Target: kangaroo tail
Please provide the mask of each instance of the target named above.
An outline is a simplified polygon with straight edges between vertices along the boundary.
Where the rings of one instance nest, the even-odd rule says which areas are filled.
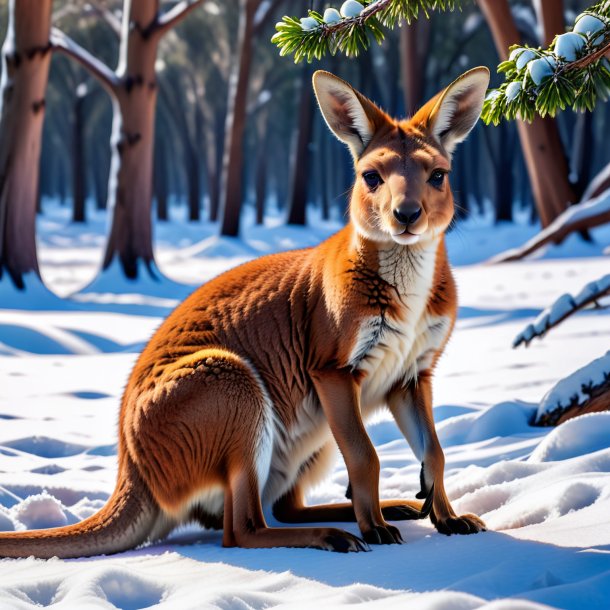
[[[0,557],[15,558],[34,556],[38,558],[49,558],[53,557],[66,558],[116,553],[133,548],[146,541],[153,530],[160,510],[137,469],[129,457],[125,456],[119,469],[119,479],[115,490],[105,506],[98,512],[80,523],[64,527],[20,532],[0,533]]]

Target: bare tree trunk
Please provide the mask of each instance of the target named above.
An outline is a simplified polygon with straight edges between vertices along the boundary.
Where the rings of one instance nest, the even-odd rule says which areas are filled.
[[[163,35],[185,17],[188,13],[201,4],[204,0],[183,0],[164,13],[159,14],[159,0],[124,0],[122,30],[118,66],[115,73],[59,31],[54,30],[51,40],[54,47],[70,55],[92,72],[113,96],[112,158],[109,185],[109,206],[112,211],[112,223],[103,261],[104,271],[111,265],[115,257],[119,258],[123,271],[128,278],[137,279],[140,260],[152,275],[154,260],[153,254],[151,216],[153,185],[152,175],[154,143],[154,123],[157,95],[157,85],[155,67],[158,44]]]
[[[313,117],[312,96],[312,89],[310,85],[311,71],[306,64],[302,72],[298,122],[294,136],[291,158],[291,179],[289,209],[287,220],[287,224],[306,225],[306,210],[308,191],[310,164],[310,157],[309,146],[311,139],[311,130]]]
[[[126,276],[135,280],[138,274],[138,262],[142,261],[151,272],[154,261],[150,212],[152,200],[152,180],[155,108],[157,96],[157,87],[155,67],[159,37],[149,33],[150,26],[155,23],[158,13],[158,0],[125,0],[119,66],[116,72],[120,82],[115,91],[113,128],[112,135],[113,156],[111,166],[109,206],[112,211],[112,223],[104,257],[103,270],[110,266],[115,256],[118,256]]]
[[[556,35],[564,33],[565,28],[563,4],[563,0],[533,0],[533,5],[536,13],[537,19],[541,27],[542,33],[542,38],[541,43],[543,47],[549,47]]]
[[[255,181],[255,197],[256,225],[262,225],[264,221],[267,191],[268,146],[269,142],[268,131],[268,110],[265,107],[258,112],[257,123],[258,151],[256,160]]]
[[[568,180],[568,167],[555,121],[553,119],[536,117],[530,126],[517,120],[517,127],[538,212],[543,227],[548,226],[570,203],[576,201],[576,197]],[[491,30],[497,51],[502,60],[507,60],[509,46],[520,43],[520,37],[511,14],[507,0],[479,0],[479,5]]]
[[[220,194],[220,206],[222,213],[221,235],[230,236],[238,236],[243,193],[243,139],[246,121],[247,99],[252,53],[252,42],[254,30],[254,15],[261,0],[240,0],[237,51],[237,56],[229,82],[229,89],[225,131],[225,137]]]
[[[167,164],[166,146],[156,146],[154,154],[155,171],[154,172],[154,190],[156,202],[157,219],[160,221],[168,221],[168,199],[167,176],[168,169]]]
[[[24,289],[24,275],[31,272],[39,274],[35,237],[35,218],[37,210],[41,138],[45,107],[45,97],[50,59],[49,37],[52,0],[11,0],[9,4],[9,23],[6,38],[2,50],[3,63],[0,105],[0,278],[5,270],[18,288]]]
[[[424,95],[424,82],[426,63],[430,38],[430,20],[421,18],[413,21],[410,25],[403,25],[400,31],[400,49],[402,82],[406,115],[413,116],[423,101]]]
[[[85,85],[80,85],[77,91],[74,105],[73,126],[73,146],[72,155],[73,161],[72,165],[73,173],[73,212],[72,221],[76,223],[83,223],[86,219],[86,169],[84,133],[84,108],[87,92]],[[85,87],[82,91],[81,87]]]

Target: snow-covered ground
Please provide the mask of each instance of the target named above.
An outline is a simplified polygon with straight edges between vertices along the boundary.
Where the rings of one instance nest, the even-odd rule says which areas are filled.
[[[346,555],[299,549],[242,550],[221,548],[221,534],[192,527],[177,532],[165,543],[114,556],[70,561],[0,560],[0,609],[51,606],[59,608],[232,608],[373,606],[429,609],[610,608],[610,413],[586,415],[549,430],[528,425],[543,396],[564,376],[607,352],[610,344],[610,311],[581,311],[543,340],[515,350],[510,347],[518,332],[556,298],[608,273],[610,229],[596,230],[594,244],[581,243],[576,237],[534,261],[493,266],[473,264],[534,235],[535,227],[511,225],[493,228],[481,220],[464,224],[449,236],[450,256],[456,265],[461,307],[457,328],[435,376],[435,411],[440,438],[447,454],[446,485],[456,510],[480,514],[491,530],[471,537],[444,537],[428,521],[398,523],[406,545],[374,547],[372,552]],[[77,300],[67,301],[39,292],[20,300],[0,289],[0,531],[70,524],[95,512],[110,494],[116,473],[115,452],[117,411],[122,388],[139,350],[163,317],[191,288],[175,282],[198,284],[232,265],[265,252],[316,243],[339,225],[310,229],[285,228],[277,218],[261,229],[245,224],[245,242],[215,239],[213,226],[175,221],[157,227],[158,261],[170,280],[133,287],[114,277],[92,284]],[[39,226],[44,279],[61,295],[90,283],[101,255],[105,219],[97,214],[84,229],[68,225],[68,211],[49,206]],[[419,489],[419,466],[392,421],[382,415],[369,428],[382,462],[381,496],[412,498]],[[309,495],[310,503],[342,500],[347,482],[345,467],[339,462],[331,478]]]

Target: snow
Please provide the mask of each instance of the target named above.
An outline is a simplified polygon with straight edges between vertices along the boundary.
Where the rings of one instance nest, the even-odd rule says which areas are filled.
[[[533,323],[527,325],[515,338],[513,342],[513,347],[517,347],[524,342],[527,346],[533,338],[542,336],[553,326],[574,312],[586,302],[597,298],[600,299],[610,290],[610,274],[607,274],[602,277],[585,285],[575,297],[570,294],[564,294],[538,315]]]
[[[544,396],[540,404],[537,415],[538,420],[544,413],[549,413],[559,407],[568,407],[573,400],[578,404],[584,402],[588,395],[584,390],[588,388],[599,386],[610,378],[610,350],[606,354],[594,360],[585,366],[577,370],[572,374],[562,379],[550,390]]]
[[[491,531],[467,537],[440,536],[427,520],[398,523],[406,545],[376,547],[369,553],[342,555],[304,549],[222,549],[220,533],[190,526],[177,531],[165,542],[113,556],[71,561],[0,560],[0,608],[29,609],[52,604],[61,608],[189,608],[338,607],[362,605],[378,608],[411,607],[426,610],[479,609],[607,609],[610,589],[610,412],[586,415],[550,429],[531,426],[542,400],[567,376],[607,350],[610,330],[608,310],[584,310],[527,350],[511,350],[511,340],[523,325],[567,290],[605,278],[609,260],[601,254],[610,242],[609,228],[594,229],[592,245],[573,237],[536,260],[495,266],[473,264],[533,236],[537,227],[513,225],[494,227],[480,218],[461,224],[448,238],[450,259],[455,263],[461,306],[456,330],[438,367],[434,389],[437,430],[446,454],[446,489],[456,511],[481,514]],[[231,266],[267,251],[313,245],[340,226],[336,223],[323,224],[311,213],[313,229],[283,227],[278,213],[256,228],[248,217],[241,240],[215,238],[216,227],[205,223],[190,224],[178,217],[157,226],[158,279],[127,283],[115,267],[92,282],[103,249],[104,216],[94,212],[84,230],[68,224],[69,210],[47,204],[39,224],[40,255],[44,280],[61,295],[86,287],[74,300],[61,300],[31,279],[26,295],[15,295],[6,281],[0,282],[0,471],[0,531],[68,524],[92,515],[111,493],[116,475],[116,422],[121,393],[134,359],[164,315],[197,284]],[[389,416],[381,413],[369,427],[381,461],[380,496],[412,498],[419,489],[420,466]],[[330,478],[309,493],[309,503],[342,501],[347,483],[345,466],[339,461]]]

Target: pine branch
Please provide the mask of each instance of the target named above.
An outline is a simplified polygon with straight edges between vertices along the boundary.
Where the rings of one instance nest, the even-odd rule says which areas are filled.
[[[63,32],[57,28],[53,27],[50,36],[50,45],[52,49],[62,52],[74,59],[90,72],[112,96],[115,96],[120,83],[120,81],[116,74],[108,66],[91,54]]]
[[[610,1],[604,0],[577,17],[572,31],[557,36],[547,49],[515,46],[511,47],[510,58],[498,66],[498,71],[505,74],[506,80],[499,88],[490,92],[485,100],[482,117],[485,122],[497,125],[502,118],[510,120],[518,117],[530,122],[536,114],[555,116],[556,112],[568,108],[578,111],[592,110],[598,101],[610,98],[610,7]]]
[[[307,17],[302,18],[285,16],[276,26],[277,33],[270,40],[279,47],[281,56],[293,54],[295,62],[305,59],[310,63],[314,58],[319,59],[329,53],[333,55],[340,52],[348,56],[357,56],[361,50],[366,50],[370,45],[371,37],[379,44],[385,39],[383,28],[392,28],[403,19],[410,24],[422,11],[427,18],[432,10],[452,10],[459,5],[459,0],[362,0],[358,2],[350,0],[350,7],[346,7],[347,2],[343,4],[341,16],[335,9],[327,9],[323,15],[316,11],[310,10]]]

